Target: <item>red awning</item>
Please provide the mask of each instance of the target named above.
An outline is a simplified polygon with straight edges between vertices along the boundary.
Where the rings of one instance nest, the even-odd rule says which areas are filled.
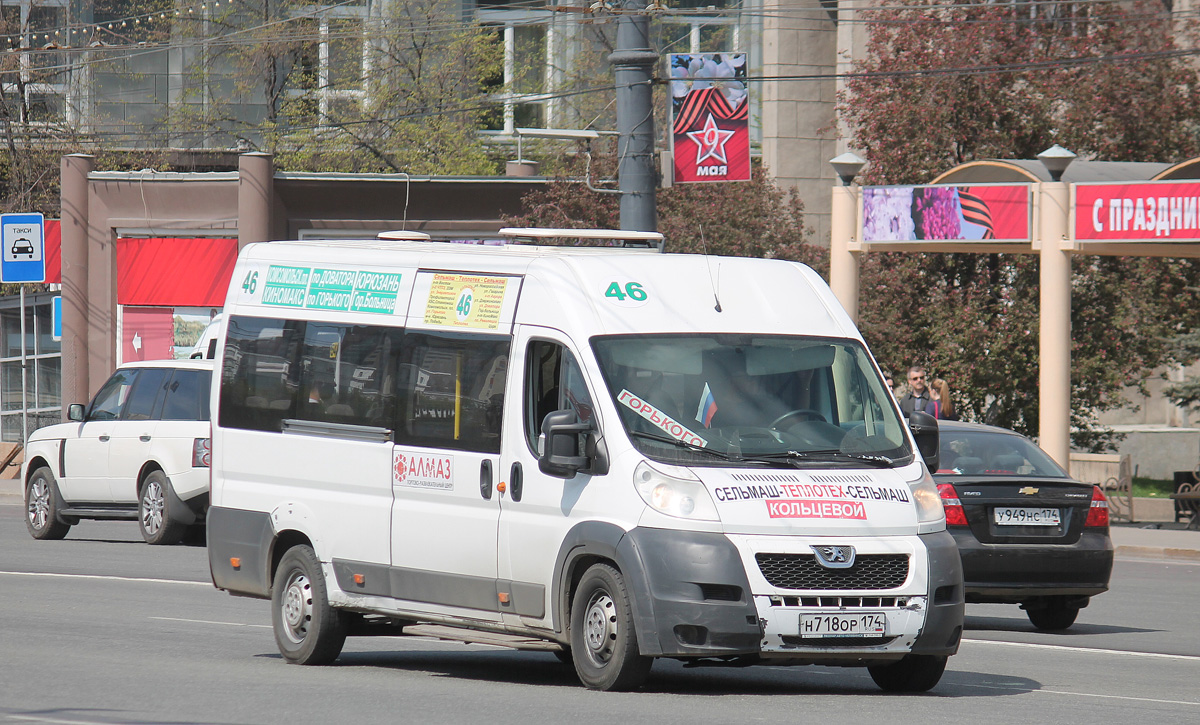
[[[44,249],[46,269],[46,283],[61,283],[61,220],[46,219],[44,225]]]
[[[224,305],[227,289],[237,257],[237,240],[213,238],[119,238],[117,242],[117,300],[120,305],[220,307]]]

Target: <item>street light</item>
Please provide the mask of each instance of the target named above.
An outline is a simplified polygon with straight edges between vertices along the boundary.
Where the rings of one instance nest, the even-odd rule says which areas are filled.
[[[1078,155],[1060,145],[1056,144],[1037,155],[1038,160],[1042,163],[1049,174],[1052,182],[1059,182],[1066,169]]]
[[[846,152],[830,160],[829,162],[841,180],[844,186],[850,186],[854,179],[866,164],[866,161],[852,152]]]

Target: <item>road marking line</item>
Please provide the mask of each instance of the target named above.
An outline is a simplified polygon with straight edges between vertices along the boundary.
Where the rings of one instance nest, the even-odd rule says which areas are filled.
[[[4,719],[33,722],[46,723],[57,725],[112,725],[112,723],[107,721],[85,720],[71,720],[27,715],[7,714]]]
[[[958,686],[969,688],[984,689],[1019,693],[1023,692],[1070,696],[1125,700],[1160,704],[1183,705],[1195,706],[1200,704],[1200,702],[1192,701],[1183,701],[1093,693],[1054,690],[1041,688],[1029,688],[959,683],[954,683]]]
[[[208,624],[258,628],[271,629],[272,625],[250,624],[234,622],[216,621],[166,617],[151,616],[149,619],[156,620],[190,623]]]
[[[102,575],[70,574],[41,572],[0,571],[0,575],[60,578],[67,578],[120,581],[146,583],[161,583],[195,585],[213,588],[212,582],[199,582],[195,581],[152,578],[126,577]]]
[[[991,640],[963,638],[963,642],[990,644],[1004,646],[1079,652],[1094,654],[1105,654],[1152,658],[1158,658],[1200,662],[1200,656],[1117,650],[1069,646]]]

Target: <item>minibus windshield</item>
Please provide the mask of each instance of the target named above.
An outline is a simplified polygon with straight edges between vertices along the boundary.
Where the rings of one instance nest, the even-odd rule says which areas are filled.
[[[625,431],[639,451],[653,459],[680,464],[720,466],[888,466],[909,464],[914,456],[900,418],[864,347],[858,341],[794,336],[720,334],[611,335],[593,338],[592,345]]]

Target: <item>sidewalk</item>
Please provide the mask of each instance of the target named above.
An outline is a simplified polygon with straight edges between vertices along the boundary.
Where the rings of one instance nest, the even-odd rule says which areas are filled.
[[[1116,524],[1111,527],[1111,534],[1118,557],[1193,561],[1200,562],[1200,531],[1182,530],[1183,525],[1166,522],[1153,523],[1145,522],[1132,524]],[[16,480],[0,480],[0,504],[18,504],[22,495],[20,482]],[[1142,528],[1147,526],[1161,526],[1162,528]]]
[[[1200,531],[1184,530],[1182,524],[1156,523],[1114,524],[1110,530],[1117,556],[1123,558],[1137,558],[1182,560],[1200,562]],[[1146,526],[1163,526],[1159,529],[1143,528]]]

